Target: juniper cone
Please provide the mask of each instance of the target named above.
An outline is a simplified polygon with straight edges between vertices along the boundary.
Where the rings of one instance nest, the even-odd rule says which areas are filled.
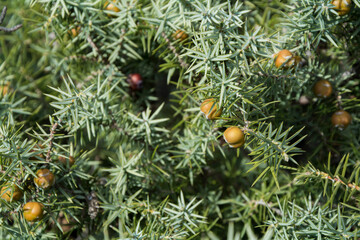
[[[119,0],[14,0],[1,2],[0,29],[0,186],[0,239],[131,239],[214,240],[359,239],[360,160],[360,65],[359,60],[360,26],[360,0],[311,0],[257,1],[242,0],[145,0],[141,1]],[[313,88],[320,80],[330,83]]]

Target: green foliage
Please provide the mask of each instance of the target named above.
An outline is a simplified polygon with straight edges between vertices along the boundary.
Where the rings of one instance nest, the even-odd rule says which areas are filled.
[[[360,87],[359,83],[360,1],[354,0],[349,14],[339,16],[330,0],[287,1],[185,0],[117,0],[108,2],[104,0],[15,0],[6,2],[8,9],[0,33],[0,187],[14,183],[25,193],[20,201],[8,202],[0,198],[0,239],[234,239],[357,239],[359,235],[359,180],[360,138],[359,111]],[[42,202],[45,208],[44,218],[34,224],[24,220],[22,207],[29,201]],[[224,141],[223,132],[229,126],[239,126],[247,140],[242,148],[233,149]],[[36,187],[33,180],[39,168],[49,168],[56,176],[56,185],[47,190]],[[207,98],[215,99],[223,111],[217,120],[207,120],[200,111],[200,104]],[[331,115],[338,109],[344,109],[352,115],[352,123],[342,131],[331,126]],[[283,49],[288,49],[301,60],[291,68],[275,67],[276,54]],[[330,80],[334,93],[327,99],[317,98],[312,92],[313,84],[320,79]],[[130,76],[133,72],[141,74],[143,88],[132,88]],[[182,30],[187,37],[179,38],[173,33]],[[114,9],[106,9],[110,2]]]
[[[281,219],[267,222],[271,228],[275,228],[274,239],[352,239],[356,239],[359,235],[359,231],[357,227],[358,223],[358,217],[355,215],[346,215],[341,211],[346,209],[339,207],[334,209],[330,209],[319,206],[320,197],[313,203],[311,197],[307,200],[305,198],[305,207],[299,206],[294,203],[289,203],[289,206],[279,204],[281,211]],[[284,211],[284,209],[288,209],[288,211]]]

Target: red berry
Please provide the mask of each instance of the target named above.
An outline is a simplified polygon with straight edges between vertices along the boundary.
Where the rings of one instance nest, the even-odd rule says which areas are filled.
[[[142,77],[139,73],[135,73],[133,74],[129,74],[128,78],[127,80],[130,85],[130,88],[133,90],[138,90],[142,88]]]

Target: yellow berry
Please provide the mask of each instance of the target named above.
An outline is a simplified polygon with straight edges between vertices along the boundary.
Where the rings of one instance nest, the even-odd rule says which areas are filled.
[[[27,221],[32,222],[37,221],[42,219],[44,212],[44,206],[42,203],[36,202],[29,202],[25,204],[23,208],[23,213],[24,217]]]
[[[245,144],[245,136],[242,130],[239,128],[235,126],[234,126],[227,128],[224,133],[224,138],[226,142],[231,146],[229,147],[238,148]]]
[[[8,82],[5,84],[0,86],[0,91],[2,94],[2,96],[4,96],[8,93],[10,84],[10,82]]]
[[[188,34],[187,34],[182,30],[178,30],[172,35],[175,40],[179,40],[183,41],[187,39],[188,38]]]
[[[349,13],[351,8],[351,0],[333,0],[331,3],[335,6],[334,8],[340,16],[344,15]]]
[[[116,3],[116,0],[111,1],[113,2],[106,1],[104,5],[104,9],[108,11],[111,11],[117,13],[115,12],[120,12],[120,9],[113,3]],[[110,14],[106,14],[111,17],[114,15]]]
[[[73,156],[70,156],[69,159],[64,158],[66,157],[59,156],[59,160],[62,164],[67,165],[67,162],[69,162],[69,166],[71,167],[75,162],[75,160]]]
[[[7,184],[1,188],[1,198],[8,202],[17,201],[21,199],[23,195],[23,193],[20,188],[16,185],[15,184],[13,185]]]
[[[34,179],[35,184],[39,187],[45,189],[46,189],[54,185],[55,183],[55,175],[48,169],[40,169],[36,172],[37,178]]]
[[[344,110],[338,110],[333,114],[331,118],[332,124],[333,126],[338,128],[340,129],[344,129],[350,124],[352,119],[350,114],[346,111]]]
[[[214,100],[216,99],[211,98],[209,99],[207,99],[201,104],[200,109],[203,114],[204,114],[207,119],[211,119],[212,120],[220,116],[222,112],[222,111],[221,107],[219,110],[218,103]]]
[[[332,93],[332,86],[330,82],[326,80],[320,80],[315,84],[313,89],[315,96],[325,98],[329,97]]]
[[[75,38],[80,33],[81,27],[79,26],[75,28],[73,28],[70,30],[69,31],[69,32],[72,36],[73,37]]]
[[[302,59],[298,56],[294,56],[289,50],[284,49],[280,51],[275,55],[275,66],[278,68],[282,67],[287,68],[297,65],[301,60]]]

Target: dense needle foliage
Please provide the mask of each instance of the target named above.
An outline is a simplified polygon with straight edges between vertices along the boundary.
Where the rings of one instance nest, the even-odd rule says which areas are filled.
[[[360,0],[353,0],[349,6],[338,0],[239,1],[235,0],[9,0],[0,2],[0,9],[6,6],[0,26],[0,239],[244,239],[360,239],[359,191],[360,155],[360,77]],[[230,126],[238,126],[244,135],[237,141],[223,134]],[[37,208],[38,212],[29,212],[29,206]],[[333,114],[343,109],[351,115],[341,113]],[[322,85],[314,85],[323,79]]]

